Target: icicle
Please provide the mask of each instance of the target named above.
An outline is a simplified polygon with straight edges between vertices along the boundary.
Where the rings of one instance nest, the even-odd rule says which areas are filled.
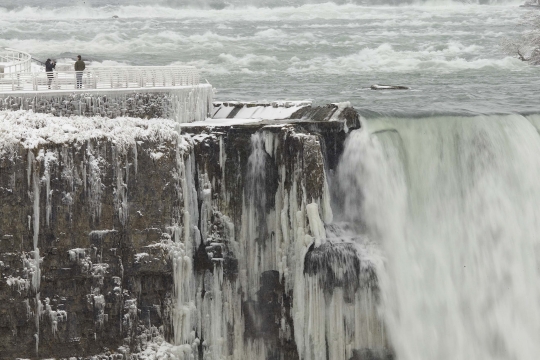
[[[104,314],[106,302],[105,301],[104,295],[94,295],[93,297],[94,305],[94,309],[97,317],[96,319],[98,327],[102,328],[104,326],[105,318],[105,314]],[[127,305],[130,300],[126,300],[125,304]]]
[[[87,175],[86,166],[87,158],[86,160],[86,155],[85,153],[82,161],[81,164],[82,177],[83,181],[83,185],[85,193],[86,193],[87,189]]]
[[[133,159],[134,169],[135,175],[137,175],[138,171],[138,154],[137,143],[136,140],[133,144],[132,148],[133,152]]]
[[[128,191],[127,187],[128,173],[128,162],[126,161],[125,167],[121,167],[121,156],[118,151],[115,147],[113,151],[115,160],[116,187],[115,192],[115,204],[117,208],[119,219],[122,225],[126,225],[129,213],[128,204]],[[125,172],[126,179],[124,183],[124,173]]]
[[[31,179],[34,159],[35,159],[33,152],[30,150],[28,151],[27,160],[27,182],[29,189],[31,185]]]
[[[37,333],[34,334],[35,344],[35,348],[36,356],[38,356],[39,352],[39,334]]]
[[[35,319],[36,334],[34,335],[36,339],[36,356],[38,356],[39,352],[39,346],[40,326],[40,319],[42,312],[42,304],[40,300],[40,294],[41,293],[37,292],[35,298],[36,306],[35,315],[34,313]]]
[[[322,212],[323,220],[325,224],[329,224],[332,223],[333,219],[333,212],[331,206],[331,196],[328,184],[326,173],[324,175],[324,185],[322,197],[321,212]]]
[[[225,177],[225,167],[227,155],[226,157],[226,151],[224,148],[224,141],[223,136],[219,136],[219,147],[220,151],[219,156],[220,165],[221,173],[221,188],[224,189],[226,188]],[[223,191],[222,197],[226,197],[227,196],[226,191]]]
[[[53,336],[55,336],[58,329],[58,322],[67,321],[67,312],[62,310],[54,311],[52,309],[49,298],[45,298],[45,303],[44,310],[42,310],[40,315],[46,315],[49,319],[51,323],[51,330],[53,334]]]
[[[20,293],[27,290],[30,286],[29,281],[25,279],[23,279],[19,277],[14,277],[10,275],[6,280],[7,285],[16,289]]]
[[[326,239],[326,234],[323,222],[321,220],[319,215],[318,206],[316,203],[312,203],[308,205],[307,204],[306,209],[309,221],[311,232],[315,240],[315,247],[317,247],[324,243]]]
[[[212,193],[212,188],[208,178],[207,174],[204,173],[201,186],[202,188],[201,194],[202,202],[200,213],[200,224],[201,228],[200,230],[203,242],[208,241],[209,236],[209,232],[208,228],[210,224],[210,221],[212,213],[212,205],[211,201]],[[194,245],[197,247],[201,244],[197,243]]]
[[[40,260],[38,244],[39,237],[40,215],[40,180],[38,174],[34,172],[33,179],[33,240],[34,256],[34,260],[36,267],[36,271],[33,276],[32,283],[33,288],[36,292],[39,288],[40,284]],[[37,172],[37,168],[35,171]]]
[[[223,172],[226,159],[226,154],[224,150],[224,147],[223,136],[219,136],[219,157],[220,167],[222,170]]]
[[[192,183],[191,169],[192,165],[189,155],[186,164],[184,161],[184,152],[178,147],[177,154],[177,163],[178,169],[181,175],[180,182],[184,202],[183,223],[183,235],[181,226],[176,225],[171,228],[173,241],[168,246],[169,255],[173,264],[174,298],[172,313],[172,318],[174,333],[174,345],[192,344],[195,339],[195,334],[193,330],[194,323],[195,303],[195,296],[194,275],[192,269],[193,247],[193,240],[191,237],[193,227],[192,225],[191,214],[197,215],[197,207],[195,188]],[[191,346],[185,348],[191,352]]]
[[[94,157],[91,153],[88,159],[88,166],[89,170],[88,177],[86,177],[86,166],[83,166],[84,172],[85,172],[84,177],[85,191],[87,182],[88,182],[88,191],[89,203],[92,214],[92,219],[95,221],[100,218],[101,214],[101,197],[103,192],[101,178],[100,159]]]
[[[55,154],[51,152],[47,152],[44,157],[44,179],[46,187],[46,223],[48,227],[50,226],[51,206],[52,208],[51,199],[51,195],[52,195],[50,186],[50,182],[51,178],[50,171],[51,162],[56,160]]]
[[[186,88],[171,90],[170,94],[172,105],[170,113],[170,117],[179,123],[183,123],[195,121],[204,121],[208,116],[210,107],[213,100],[213,91],[211,85],[197,85],[186,91]]]

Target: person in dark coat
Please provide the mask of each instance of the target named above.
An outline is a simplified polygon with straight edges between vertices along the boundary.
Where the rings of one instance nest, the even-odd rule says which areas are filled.
[[[55,69],[56,63],[50,59],[47,59],[45,63],[45,70],[47,74],[48,80],[48,87],[50,90],[51,86],[51,83],[54,75],[53,74],[53,70]]]
[[[82,62],[81,55],[77,55],[77,60],[74,65],[74,70],[76,71],[77,85],[76,87],[78,88],[82,88],[82,80],[83,72],[85,68],[85,64],[83,60]]]

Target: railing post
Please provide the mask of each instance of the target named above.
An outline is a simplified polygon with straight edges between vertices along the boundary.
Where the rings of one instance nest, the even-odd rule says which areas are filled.
[[[95,70],[90,69],[83,73],[82,79],[85,88],[129,88],[193,86],[197,85],[200,80],[199,74],[195,68],[186,66],[179,66],[163,67],[149,66],[147,67],[127,67],[103,68]],[[9,61],[18,57],[23,61],[19,63],[12,63],[6,66],[5,87],[11,85],[12,91],[25,90],[40,91],[41,82],[44,78],[46,85],[51,79],[51,89],[69,89],[71,84],[77,89],[77,73],[73,71],[55,71],[50,80],[46,73],[24,72],[31,68],[30,64],[17,52],[0,55],[0,61]]]

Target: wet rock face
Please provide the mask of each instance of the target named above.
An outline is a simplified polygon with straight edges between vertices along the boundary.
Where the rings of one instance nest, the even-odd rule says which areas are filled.
[[[124,152],[107,141],[94,140],[76,148],[69,144],[47,147],[36,150],[17,149],[12,158],[3,158],[0,164],[0,269],[2,273],[0,284],[0,300],[4,305],[0,320],[0,352],[3,358],[27,357],[36,356],[36,346],[40,357],[80,356],[101,351],[105,348],[116,349],[124,340],[136,337],[138,322],[168,330],[165,305],[170,296],[172,279],[170,262],[164,251],[145,248],[148,244],[159,242],[178,209],[177,184],[169,173],[177,166],[174,152],[164,154],[158,166],[151,157],[153,149],[142,145]],[[38,240],[40,281],[39,287],[32,284],[33,260],[34,249],[32,240],[36,231]],[[143,169],[148,181],[142,182],[135,169]],[[166,144],[173,150],[175,144]]]
[[[5,305],[0,311],[0,358],[90,357],[96,354],[149,355],[166,354],[179,359],[369,359],[389,347],[376,311],[377,287],[375,272],[351,244],[326,240],[324,227],[333,221],[326,172],[335,167],[345,135],[345,121],[319,122],[300,121],[293,124],[260,123],[241,126],[183,128],[182,135],[142,137],[123,143],[106,138],[77,140],[70,143],[44,144],[28,149],[19,144],[0,157],[0,301]]]
[[[361,270],[361,260],[353,246],[348,243],[340,243],[328,242],[316,248],[312,245],[309,249],[304,259],[304,274],[308,276],[318,276],[320,282],[320,286],[327,292],[332,293],[336,287],[343,288],[345,293],[349,295],[347,298],[351,298],[360,286],[369,287],[376,287],[376,278],[374,269]],[[368,277],[360,271],[373,274]],[[369,280],[365,282],[361,282],[362,279],[367,277]]]
[[[394,358],[393,354],[391,352],[384,350],[375,351],[370,349],[363,349],[359,350],[354,350],[353,352],[353,356],[348,360],[393,360]]]
[[[268,349],[266,356],[269,359],[298,359],[299,357],[294,340],[280,336],[280,324],[282,319],[292,325],[291,310],[292,299],[290,294],[286,294],[284,285],[280,280],[279,272],[273,270],[262,273],[260,290],[257,293],[257,300],[249,300],[243,303],[242,307],[245,318],[245,331],[247,339],[265,339]]]

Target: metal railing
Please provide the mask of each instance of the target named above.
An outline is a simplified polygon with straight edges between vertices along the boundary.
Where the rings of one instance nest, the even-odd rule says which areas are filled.
[[[147,67],[106,67],[92,68],[79,73],[72,71],[55,71],[51,73],[42,72],[30,73],[23,72],[0,74],[0,92],[21,91],[73,90],[98,89],[130,89],[137,88],[189,86],[198,85],[200,80],[199,73],[195,67],[185,66],[149,66]]]
[[[3,72],[4,74],[25,73],[31,73],[31,58],[30,54],[21,51],[15,50],[8,48],[0,48],[0,76]]]

